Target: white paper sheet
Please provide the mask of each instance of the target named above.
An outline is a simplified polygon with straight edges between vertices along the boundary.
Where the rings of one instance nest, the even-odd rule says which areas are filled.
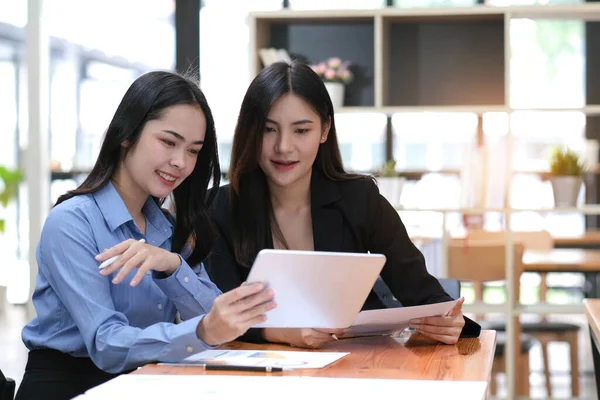
[[[408,327],[410,319],[444,315],[456,304],[457,300],[420,306],[392,308],[388,309],[363,311],[358,314],[351,327],[347,329],[346,334],[390,334]]]
[[[322,368],[349,354],[346,352],[318,352],[284,351],[244,350],[207,350],[185,358],[179,363],[170,365],[223,364],[245,366],[261,366],[282,367],[286,369],[307,369]]]
[[[422,399],[469,400],[481,400],[485,398],[488,384],[483,381],[474,382],[378,379],[353,379],[343,378],[285,377],[214,375],[139,375],[127,374],[118,377],[106,383],[91,389],[77,400],[110,400],[138,398],[146,400],[185,399],[200,399],[204,400],[223,399],[265,400],[270,399],[302,398],[325,399],[375,399],[415,397]]]

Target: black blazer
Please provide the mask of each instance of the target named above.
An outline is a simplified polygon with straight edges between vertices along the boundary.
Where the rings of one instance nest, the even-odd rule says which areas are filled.
[[[437,280],[427,272],[423,255],[412,243],[397,212],[380,193],[374,181],[370,177],[338,182],[327,179],[318,169],[314,167],[311,180],[311,210],[313,227],[314,249],[318,251],[377,253],[384,254],[387,260],[380,275],[395,297],[405,306],[428,304],[451,300],[450,296],[445,292]],[[205,267],[212,281],[224,292],[234,289],[247,279],[249,269],[238,264],[233,256],[231,215],[229,210],[228,191],[230,186],[226,185],[219,188],[213,204],[213,212],[219,236],[211,252],[205,262]],[[461,337],[478,337],[481,329],[479,325],[466,317]],[[375,292],[371,291],[363,306],[363,310],[386,308]],[[250,329],[240,340],[259,342],[263,341],[259,329]],[[271,240],[268,248],[274,248]]]

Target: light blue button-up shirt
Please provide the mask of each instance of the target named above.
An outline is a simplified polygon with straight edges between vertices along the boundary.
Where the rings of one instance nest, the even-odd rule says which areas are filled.
[[[23,342],[30,349],[55,349],[76,357],[90,357],[99,368],[108,372],[116,373],[132,369],[152,361],[173,362],[211,347],[196,337],[196,326],[211,308],[214,300],[221,292],[210,280],[202,264],[192,268],[184,260],[186,254],[181,254],[182,264],[169,278],[155,272],[146,275],[135,288],[128,284],[138,270],[133,269],[120,284],[111,284],[115,273],[108,276],[100,275],[98,267],[100,263],[93,258],[100,252],[130,238],[137,240],[144,238],[147,243],[170,251],[173,227],[156,203],[149,197],[142,210],[146,220],[146,235],[141,233],[111,182],[93,194],[75,196],[53,208],[46,219],[37,249],[38,274],[33,300],[38,315],[22,331]],[[178,311],[183,322],[174,324]]]

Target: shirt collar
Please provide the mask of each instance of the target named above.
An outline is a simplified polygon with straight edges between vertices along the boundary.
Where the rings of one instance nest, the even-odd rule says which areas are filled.
[[[115,230],[124,224],[133,220],[124,202],[110,180],[106,185],[93,194],[95,200],[111,231]],[[152,197],[148,197],[142,209],[142,212],[149,222],[159,232],[168,237],[172,236],[173,227],[161,209]]]

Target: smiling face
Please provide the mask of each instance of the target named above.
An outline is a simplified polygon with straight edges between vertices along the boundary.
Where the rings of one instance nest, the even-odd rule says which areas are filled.
[[[259,163],[267,178],[269,184],[283,187],[287,187],[302,181],[310,181],[310,173],[320,145],[326,141],[329,128],[323,125],[318,114],[301,98],[292,93],[288,93],[277,100],[272,106],[268,114]]]
[[[159,119],[151,120],[146,123],[137,142],[122,161],[118,179],[121,186],[144,197],[151,196],[159,198],[165,198],[193,172],[198,155],[203,145],[206,132],[206,119],[199,106],[183,104],[166,108]],[[127,142],[122,145],[127,148]]]

